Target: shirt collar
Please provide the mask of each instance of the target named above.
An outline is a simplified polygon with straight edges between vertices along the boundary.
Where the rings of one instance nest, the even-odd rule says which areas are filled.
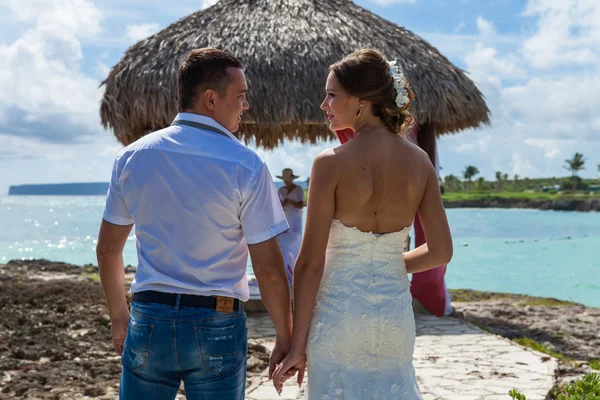
[[[174,120],[185,120],[205,124],[211,126],[220,130],[224,133],[229,137],[237,142],[241,143],[239,139],[228,130],[211,117],[203,115],[198,114],[181,112],[182,113],[178,113]]]

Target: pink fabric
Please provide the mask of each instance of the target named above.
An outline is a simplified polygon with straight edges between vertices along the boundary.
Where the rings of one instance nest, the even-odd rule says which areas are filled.
[[[338,138],[343,145],[345,143],[354,137],[354,131],[351,129],[343,129],[345,130],[341,130],[335,131],[335,132],[338,137]]]
[[[411,295],[416,299],[431,313],[439,317],[444,316],[446,309],[446,292],[444,280],[446,269],[446,264],[427,271],[413,274],[411,284]],[[426,243],[425,236],[418,216],[415,216],[414,228],[415,234],[415,248]],[[413,133],[416,140],[418,136],[418,124],[414,124]]]
[[[439,317],[445,315],[446,303],[446,293],[444,283],[444,278],[446,270],[446,264],[427,271],[413,274],[411,284],[411,295],[416,299],[431,313]],[[414,225],[415,237],[415,248],[426,243],[425,236],[418,216],[416,216]]]

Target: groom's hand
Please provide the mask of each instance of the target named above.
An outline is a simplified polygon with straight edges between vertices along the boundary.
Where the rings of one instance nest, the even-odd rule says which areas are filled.
[[[306,367],[306,356],[304,352],[299,353],[291,351],[277,367],[273,375],[273,383],[278,393],[282,391],[284,382],[293,376],[298,373],[297,383],[300,387],[303,383]]]
[[[286,357],[290,350],[291,346],[291,342],[282,340],[276,340],[276,342],[270,357],[269,366],[269,379],[272,379],[274,371],[279,363]]]
[[[116,352],[120,357],[123,352],[124,344],[127,334],[129,319],[129,317],[124,317],[120,318],[111,320],[111,330],[113,345]]]

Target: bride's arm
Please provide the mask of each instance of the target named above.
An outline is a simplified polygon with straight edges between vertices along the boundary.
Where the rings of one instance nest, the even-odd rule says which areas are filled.
[[[428,270],[449,263],[453,254],[453,245],[450,230],[442,200],[437,174],[431,163],[427,160],[428,175],[426,187],[418,212],[419,218],[425,235],[426,243],[413,250],[404,253],[404,259],[408,273],[414,273]]]
[[[337,183],[337,169],[334,150],[328,150],[317,157],[313,163],[309,185],[307,215],[305,231],[300,252],[294,268],[294,279],[295,307],[293,323],[292,350],[304,354],[307,338],[317,294],[323,274],[326,250],[335,209],[335,191]]]
[[[282,389],[284,381],[298,371],[298,382],[300,386],[304,378],[305,360],[305,349],[317,293],[321,282],[324,268],[326,249],[335,209],[335,191],[338,179],[337,167],[334,150],[329,150],[320,154],[313,163],[309,185],[307,218],[305,230],[300,252],[294,268],[294,294],[295,306],[293,324],[292,344],[290,352],[277,368],[273,376],[274,384],[279,393]]]

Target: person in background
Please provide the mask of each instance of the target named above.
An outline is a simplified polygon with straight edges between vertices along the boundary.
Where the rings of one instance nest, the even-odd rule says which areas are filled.
[[[279,198],[283,207],[290,229],[285,233],[280,235],[278,239],[283,255],[289,284],[292,286],[294,265],[300,249],[302,238],[303,228],[303,224],[304,190],[293,182],[298,178],[289,167],[282,171],[282,175],[276,177],[284,181],[284,185],[278,191]]]

